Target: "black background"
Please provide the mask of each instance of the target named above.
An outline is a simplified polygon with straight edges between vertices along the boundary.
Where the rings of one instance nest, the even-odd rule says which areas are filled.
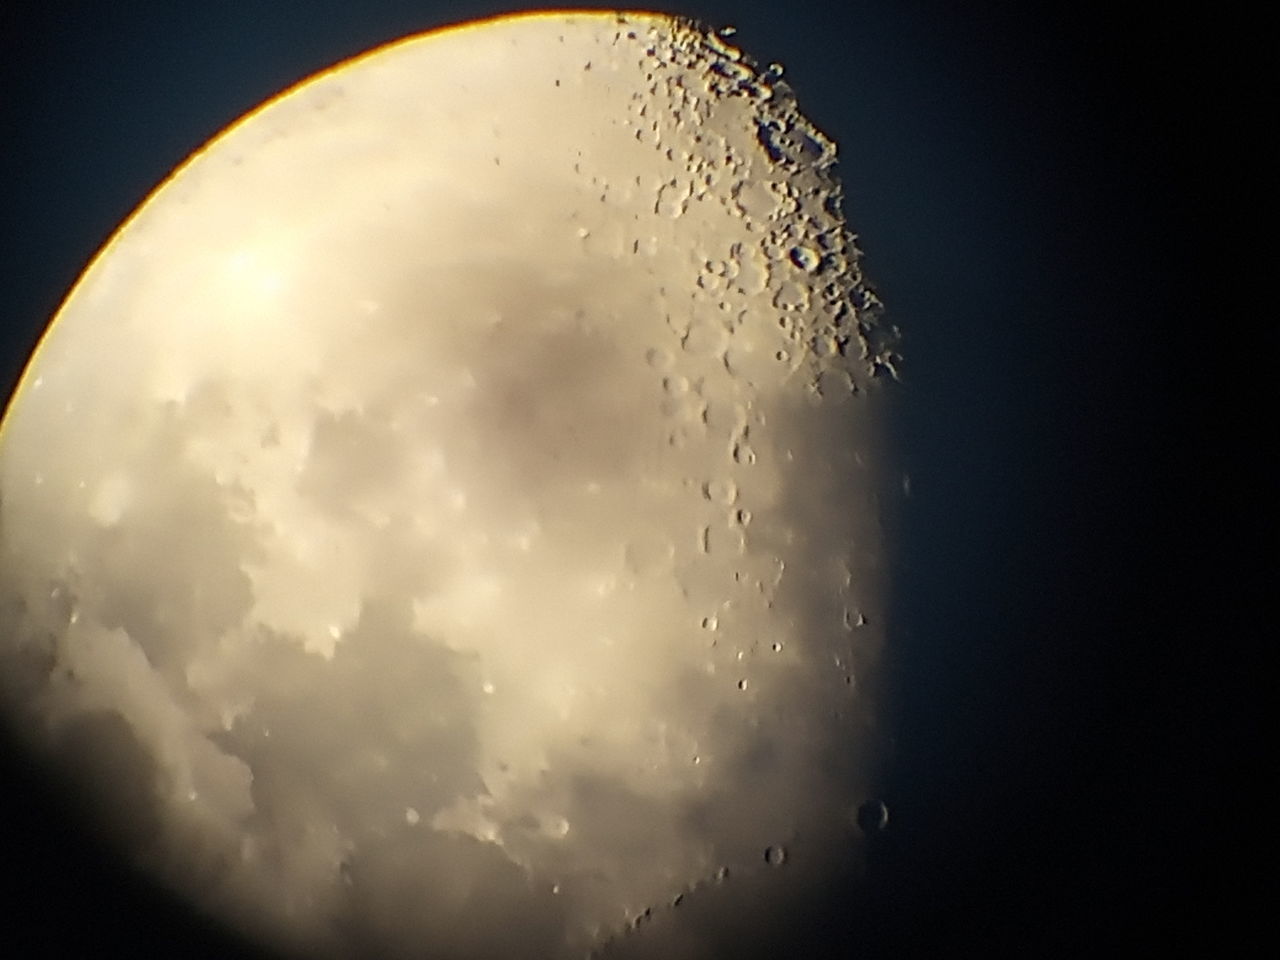
[[[897,746],[882,788],[892,819],[874,845],[870,881],[837,884],[766,954],[777,957],[910,956],[1107,956],[1176,946],[1196,954],[1239,955],[1262,884],[1252,855],[1271,839],[1260,819],[1264,744],[1258,689],[1248,691],[1265,634],[1253,610],[1275,582],[1276,538],[1259,504],[1271,485],[1259,462],[1277,434],[1264,412],[1265,363],[1280,355],[1264,309],[1245,308],[1238,294],[1258,262],[1234,246],[1260,224],[1263,196],[1239,190],[1263,142],[1261,120],[1239,123],[1269,100],[1246,76],[1259,24],[1143,13],[1126,5],[697,2],[673,10],[739,28],[739,42],[760,61],[781,60],[806,112],[839,142],[849,216],[862,238],[867,270],[904,333],[903,387],[894,427],[912,489],[894,523],[897,551],[887,719]],[[7,396],[42,329],[94,252],[155,184],[205,140],[268,96],[325,66],[401,35],[521,6],[452,2],[16,3],[0,6],[1,384]],[[0,873],[0,953],[12,957],[227,956],[241,947],[115,869],[64,817],[12,754],[6,755]]]

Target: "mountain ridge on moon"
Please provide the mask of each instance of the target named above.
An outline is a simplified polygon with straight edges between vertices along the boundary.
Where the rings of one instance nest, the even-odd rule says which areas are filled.
[[[399,42],[301,85],[218,137],[145,202],[91,265],[40,343],[0,431],[0,599],[13,614],[0,643],[4,697],[17,729],[95,799],[126,857],[212,914],[306,955],[582,956],[714,956],[708,932],[678,918],[735,895],[765,922],[856,852],[854,814],[871,790],[879,744],[872,693],[884,622],[882,387],[897,359],[840,208],[834,145],[801,116],[787,87],[717,35],[666,16],[559,13],[499,20]]]

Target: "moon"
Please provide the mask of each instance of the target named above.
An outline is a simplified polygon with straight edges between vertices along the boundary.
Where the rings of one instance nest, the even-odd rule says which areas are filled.
[[[294,956],[705,957],[723,956],[724,929],[748,943],[861,853],[860,810],[870,809],[883,738],[874,707],[887,598],[880,502],[892,483],[883,414],[899,360],[842,209],[835,144],[802,115],[778,68],[761,69],[724,34],[659,14],[553,13],[507,17],[408,38],[331,69],[252,112],[193,156],[124,223],[75,285],[29,363],[0,429],[0,711],[35,756],[58,772],[127,862],[228,926]]]

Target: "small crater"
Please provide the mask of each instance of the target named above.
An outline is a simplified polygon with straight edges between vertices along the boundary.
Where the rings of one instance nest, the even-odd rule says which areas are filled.
[[[879,833],[887,827],[889,820],[889,812],[885,803],[878,799],[871,799],[860,805],[856,813],[856,823],[865,834],[872,835]]]

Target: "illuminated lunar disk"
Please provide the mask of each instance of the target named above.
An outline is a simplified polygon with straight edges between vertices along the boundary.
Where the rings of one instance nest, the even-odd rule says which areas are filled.
[[[0,680],[11,725],[91,798],[127,859],[233,927],[304,956],[712,957],[715,925],[686,922],[727,901],[738,928],[777,920],[858,849],[857,810],[870,794],[876,736],[866,690],[883,636],[878,431],[882,371],[893,369],[839,204],[832,143],[799,114],[789,88],[716,35],[666,16],[556,13],[502,19],[399,41],[302,84],[216,137],[145,202],[87,270],[44,337],[7,412],[0,444]]]

